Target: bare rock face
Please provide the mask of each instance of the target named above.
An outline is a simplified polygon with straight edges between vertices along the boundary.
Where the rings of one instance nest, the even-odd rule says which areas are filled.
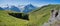
[[[50,26],[60,26],[60,23],[59,22],[55,22],[55,23]]]
[[[51,10],[51,17],[50,17],[48,22],[43,24],[43,26],[60,26],[60,10]]]

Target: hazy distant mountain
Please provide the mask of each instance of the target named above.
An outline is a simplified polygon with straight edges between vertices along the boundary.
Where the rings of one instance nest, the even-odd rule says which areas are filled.
[[[6,10],[9,10],[9,7],[5,7],[2,9]]]
[[[18,5],[18,7],[20,10],[20,12],[23,12],[24,10],[24,6],[26,5]]]
[[[12,6],[3,7],[4,11],[5,10],[11,11],[20,12],[20,8],[17,7],[12,5]]]
[[[26,13],[30,12],[35,9],[37,8],[31,4],[29,4],[24,7],[24,11],[22,12]]]
[[[2,8],[5,10],[14,11],[16,12],[20,12],[27,13],[32,11],[36,9],[36,7],[31,4],[27,4],[29,5],[20,5],[16,6],[12,5],[11,6],[7,5],[8,6]]]
[[[0,10],[4,10],[4,9],[0,7]]]
[[[10,10],[13,11],[20,12],[20,9],[19,8],[15,6],[11,6]]]

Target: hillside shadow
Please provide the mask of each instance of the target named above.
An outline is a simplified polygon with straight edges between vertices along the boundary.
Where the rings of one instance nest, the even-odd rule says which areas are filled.
[[[26,20],[29,20],[29,15],[27,14],[24,15],[23,13],[7,13],[10,15],[14,17]]]

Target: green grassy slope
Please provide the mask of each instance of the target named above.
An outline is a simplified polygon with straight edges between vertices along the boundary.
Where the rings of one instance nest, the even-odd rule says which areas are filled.
[[[49,18],[51,13],[51,11],[50,13],[51,9],[59,9],[60,7],[60,5],[45,5],[47,6],[42,6],[42,7],[33,11],[29,13],[29,21],[24,20],[16,18],[12,16],[8,15],[8,13],[9,11],[1,11],[0,9],[0,26],[42,26],[43,23],[48,21]],[[11,12],[12,11],[10,11],[10,12]]]
[[[32,26],[34,25],[37,26],[42,26],[43,23],[48,21],[49,17],[50,17],[51,11],[52,9],[56,9],[56,10],[60,8],[60,5],[48,5],[44,6],[36,10],[31,12],[32,13],[28,13],[30,14],[29,18],[30,16],[30,21]]]
[[[27,26],[28,22],[28,21],[16,18],[9,15],[8,15],[7,11],[0,11],[0,26]]]

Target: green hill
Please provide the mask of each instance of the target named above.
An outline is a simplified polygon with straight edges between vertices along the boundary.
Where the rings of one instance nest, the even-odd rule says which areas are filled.
[[[9,13],[6,11],[2,11],[1,9],[0,14],[0,26],[27,26],[28,22],[28,21],[16,18],[7,14]]]
[[[36,10],[29,13],[30,17],[29,15],[30,19],[30,22],[32,22],[31,25],[35,24],[37,26],[42,26],[43,23],[48,21],[48,20],[50,16],[52,8],[53,9],[57,9],[55,10],[60,9],[60,5],[56,4],[58,5],[47,5],[43,6],[40,8]]]
[[[39,8],[27,14],[29,14],[29,21],[21,19],[19,19],[9,15],[8,14],[9,11],[4,11],[0,10],[0,26],[42,26],[43,23],[48,21],[48,20],[50,16],[52,8],[53,9],[59,9],[60,7],[60,5],[56,4],[58,5],[46,5]],[[11,11],[10,10],[10,12],[11,12]]]

